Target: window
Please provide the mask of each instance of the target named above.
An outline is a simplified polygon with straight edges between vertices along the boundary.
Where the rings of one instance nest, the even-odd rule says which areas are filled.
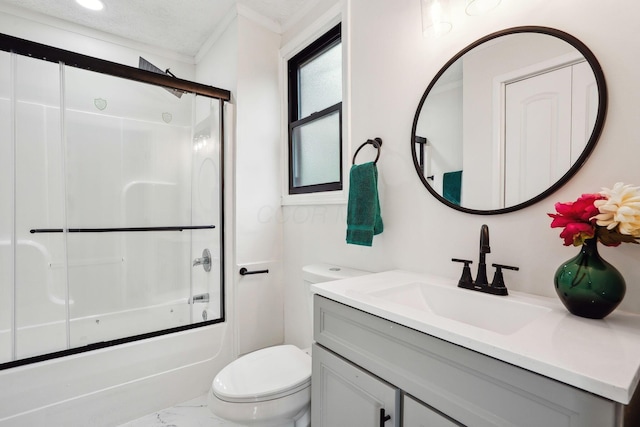
[[[289,194],[296,194],[342,190],[342,67],[341,26],[339,24],[288,61],[289,109]]]

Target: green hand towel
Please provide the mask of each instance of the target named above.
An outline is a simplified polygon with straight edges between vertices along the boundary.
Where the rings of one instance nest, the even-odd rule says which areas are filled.
[[[377,186],[378,173],[376,165],[372,162],[368,162],[360,165],[353,165],[350,172],[350,185],[347,212],[347,231],[346,240],[348,244],[353,244],[365,246],[372,246],[373,236],[382,233],[383,229]]]
[[[453,172],[447,172],[443,174],[443,197],[456,205],[460,205],[461,191],[461,185],[462,171],[455,171]]]

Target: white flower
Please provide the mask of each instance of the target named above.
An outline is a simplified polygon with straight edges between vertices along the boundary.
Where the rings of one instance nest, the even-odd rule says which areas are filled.
[[[599,193],[605,197],[605,199],[595,200],[594,204],[598,209],[600,213],[594,217],[597,221],[597,225],[606,227],[610,230],[617,228],[617,232],[635,237],[640,237],[640,187],[635,187],[618,182],[614,185],[612,189],[605,188]]]

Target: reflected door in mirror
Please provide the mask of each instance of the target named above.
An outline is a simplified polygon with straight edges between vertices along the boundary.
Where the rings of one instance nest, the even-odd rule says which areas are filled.
[[[505,87],[504,142],[504,164],[496,167],[497,170],[504,170],[504,176],[500,181],[501,189],[498,193],[504,198],[500,201],[500,207],[511,206],[534,197],[542,192],[558,181],[575,162],[584,149],[594,124],[597,104],[597,93],[593,90],[596,81],[586,62],[582,62],[509,83]]]

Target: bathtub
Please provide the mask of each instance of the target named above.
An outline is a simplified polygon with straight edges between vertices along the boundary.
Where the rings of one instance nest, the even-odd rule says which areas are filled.
[[[7,369],[0,371],[0,427],[12,427],[41,425],[88,426],[114,426],[206,393],[215,375],[234,358],[231,326],[225,322],[135,341]],[[72,327],[78,329],[77,338],[89,333],[109,339],[122,322],[144,322],[143,318],[158,315],[168,326],[173,316],[189,317],[189,304],[179,304],[171,311],[171,306],[149,308],[135,311],[73,320]],[[63,328],[57,324],[26,328],[21,332],[35,335],[47,342]],[[1,338],[6,340],[9,335],[5,330]]]
[[[219,311],[214,311],[211,304],[188,304],[188,299],[181,299],[173,302],[147,307],[83,317],[70,320],[70,330],[69,343],[71,348],[76,348],[92,344],[110,341],[187,325],[205,320],[213,320],[221,318]],[[36,324],[17,328],[16,341],[17,348],[16,355],[20,359],[46,354],[66,349],[67,337],[66,321],[62,319],[58,321]],[[11,329],[0,330],[0,363],[11,361],[11,348],[12,340]],[[122,334],[126,330],[126,337]]]

